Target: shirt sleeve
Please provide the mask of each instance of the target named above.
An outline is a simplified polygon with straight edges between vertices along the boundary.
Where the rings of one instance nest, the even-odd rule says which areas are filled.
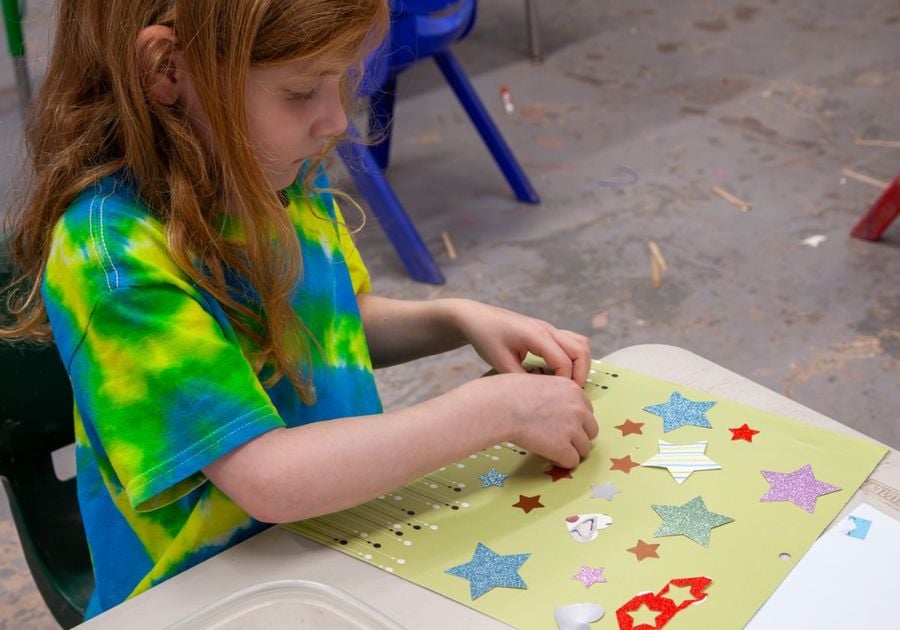
[[[134,510],[148,510],[170,504],[206,481],[202,469],[235,448],[284,423],[244,355],[233,329],[213,315],[214,307],[199,293],[192,294],[175,284],[161,283],[147,286],[117,288],[96,301],[90,319],[69,365],[76,403],[95,451],[106,456]]]
[[[333,200],[335,216],[338,225],[339,241],[350,274],[354,292],[358,294],[371,292],[371,278],[359,252],[347,227],[340,209],[335,200]]]

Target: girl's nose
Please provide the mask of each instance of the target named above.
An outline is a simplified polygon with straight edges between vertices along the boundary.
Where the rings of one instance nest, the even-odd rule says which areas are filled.
[[[325,138],[340,135],[346,131],[348,124],[348,119],[340,95],[340,91],[336,89],[333,93],[329,94],[329,98],[323,100],[323,107],[319,114],[319,118],[311,131],[311,135],[316,138]]]

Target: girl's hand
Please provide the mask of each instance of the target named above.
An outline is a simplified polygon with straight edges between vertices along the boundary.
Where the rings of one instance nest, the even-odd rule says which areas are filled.
[[[492,421],[500,423],[503,437],[544,458],[561,467],[574,468],[587,456],[598,433],[598,426],[590,399],[572,379],[548,375],[518,374],[502,374],[478,379],[461,387],[470,401],[488,417],[478,426],[489,426]]]
[[[459,300],[455,306],[455,319],[461,333],[481,357],[497,371],[503,373],[524,373],[521,363],[528,352],[541,356],[556,375],[575,381],[579,386],[583,386],[589,373],[591,362],[590,340],[586,337],[570,331],[559,329],[544,321],[522,315],[500,308],[468,300]]]

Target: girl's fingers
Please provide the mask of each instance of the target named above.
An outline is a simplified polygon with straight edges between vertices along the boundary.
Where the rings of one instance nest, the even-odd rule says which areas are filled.
[[[532,351],[543,359],[556,375],[571,379],[572,375],[573,363],[567,352],[563,349],[549,330],[547,335],[541,335],[536,339],[533,340],[533,346]]]
[[[496,363],[493,367],[500,373],[523,373],[527,371],[522,367],[521,362],[511,353],[507,352],[497,358]]]
[[[585,433],[579,432],[572,441],[572,444],[578,453],[580,458],[581,459],[585,459],[591,450],[592,442]]]
[[[580,455],[574,446],[570,445],[561,455],[553,460],[552,461],[553,464],[561,468],[572,469],[576,467],[580,462]]]
[[[567,356],[571,365],[571,378],[580,386],[584,385],[588,377],[591,365],[591,358],[590,341],[585,337],[570,331],[557,329],[550,327],[549,331],[550,335]]]

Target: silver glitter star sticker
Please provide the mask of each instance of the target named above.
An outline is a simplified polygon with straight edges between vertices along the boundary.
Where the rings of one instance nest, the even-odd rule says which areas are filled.
[[[592,493],[591,498],[602,498],[611,502],[615,495],[623,491],[614,486],[609,482],[607,482],[601,486],[593,484],[591,485],[592,489]]]

